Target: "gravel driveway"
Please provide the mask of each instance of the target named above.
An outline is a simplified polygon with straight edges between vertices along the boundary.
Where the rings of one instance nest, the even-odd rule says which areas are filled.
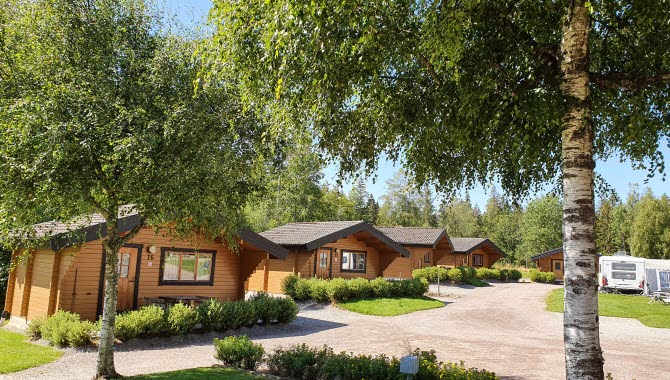
[[[558,286],[529,283],[498,284],[485,288],[442,287],[446,307],[394,317],[377,317],[360,315],[328,306],[304,305],[297,321],[288,326],[256,327],[242,331],[270,350],[276,346],[303,342],[315,346],[326,344],[336,349],[369,354],[385,353],[389,355],[402,355],[407,342],[416,347],[436,350],[440,360],[457,362],[464,359],[466,366],[483,368],[494,371],[504,379],[565,379],[562,334],[562,314],[544,311],[544,299],[549,291]],[[605,370],[612,373],[615,380],[670,379],[670,356],[660,352],[670,346],[670,329],[649,328],[632,319],[601,317],[601,341],[606,362]],[[125,375],[159,372],[214,364],[212,339],[219,335],[207,334],[180,338],[156,339],[131,342],[118,348],[116,356],[117,371]],[[10,379],[90,379],[94,372],[96,356],[94,352],[70,352],[56,362],[3,377]]]

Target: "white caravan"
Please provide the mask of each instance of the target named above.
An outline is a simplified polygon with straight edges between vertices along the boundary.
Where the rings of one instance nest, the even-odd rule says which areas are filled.
[[[643,292],[645,287],[645,259],[631,256],[616,255],[614,256],[600,256],[599,261],[600,274],[599,282],[601,290],[622,290]]]

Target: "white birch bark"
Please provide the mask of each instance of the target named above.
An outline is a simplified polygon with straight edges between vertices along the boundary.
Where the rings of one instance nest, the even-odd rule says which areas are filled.
[[[563,121],[562,144],[562,161],[564,198],[563,213],[565,284],[564,338],[567,379],[600,380],[604,379],[602,351],[600,347],[597,290],[594,222],[595,223],[593,142],[594,138],[589,97],[589,79],[588,75],[589,55],[588,47],[589,17],[584,0],[573,0],[569,6],[563,26],[561,71],[563,76],[562,89],[568,110]]]

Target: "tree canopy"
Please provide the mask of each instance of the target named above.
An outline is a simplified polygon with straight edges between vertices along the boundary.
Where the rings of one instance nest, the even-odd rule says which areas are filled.
[[[240,74],[241,91],[255,103],[276,111],[268,113],[279,125],[314,126],[322,149],[340,158],[344,172],[374,168],[381,153],[397,159],[402,153],[409,171],[421,182],[430,179],[446,192],[499,178],[504,192],[515,198],[548,181],[555,181],[561,170],[561,125],[566,103],[561,94],[560,54],[561,21],[566,11],[563,2],[397,1],[383,3],[351,2],[335,6],[326,1],[295,3],[283,1],[253,3],[217,0],[210,18],[218,27],[210,53],[223,63],[216,73]],[[646,165],[652,172],[664,170],[664,160],[657,147],[670,133],[667,78],[670,74],[668,23],[656,22],[670,11],[661,3],[631,6],[626,2],[609,2],[591,1],[590,68],[596,155],[603,158],[615,154],[631,159],[637,168]]]
[[[224,81],[203,81],[198,78],[204,63],[194,57],[197,42],[169,26],[157,11],[140,0],[113,1],[109,0],[44,0],[27,2],[8,0],[0,8],[0,211],[0,237],[13,249],[20,243],[40,244],[32,240],[31,225],[49,219],[67,221],[78,216],[97,213],[105,217],[106,229],[102,242],[106,255],[105,276],[106,280],[97,376],[108,378],[116,376],[113,359],[113,330],[116,306],[118,249],[136,235],[143,226],[160,226],[170,229],[175,235],[193,237],[196,230],[209,238],[223,235],[232,240],[242,222],[241,208],[256,185],[253,174],[261,161],[272,154],[271,141],[266,140],[268,126],[252,112],[245,112],[237,88]],[[141,215],[140,223],[123,236],[116,227],[122,205],[132,205]]]

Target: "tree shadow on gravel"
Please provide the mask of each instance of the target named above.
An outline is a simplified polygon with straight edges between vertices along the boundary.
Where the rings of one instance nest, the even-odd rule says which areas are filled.
[[[174,348],[179,348],[201,346],[212,346],[214,338],[222,338],[228,336],[241,335],[245,335],[253,340],[258,339],[270,339],[301,336],[309,335],[332,329],[340,328],[346,326],[346,324],[299,316],[293,323],[283,325],[273,324],[266,326],[245,327],[223,333],[214,333],[190,334],[182,336],[176,336],[134,339],[125,343],[115,345],[115,352],[126,352],[150,350],[160,350]]]

